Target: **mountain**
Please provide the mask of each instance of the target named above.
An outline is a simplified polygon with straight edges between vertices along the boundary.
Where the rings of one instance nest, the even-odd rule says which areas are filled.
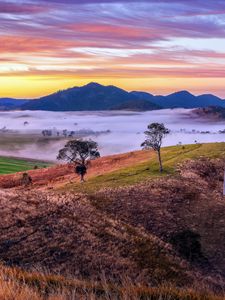
[[[159,96],[158,98],[156,95],[156,101],[160,103],[161,103],[162,106],[166,108],[177,108],[175,107],[189,108],[196,107],[197,104],[196,97],[187,91],[180,91],[164,97],[163,98]]]
[[[143,99],[145,100],[152,101],[150,100],[154,101],[155,96],[151,94],[146,92],[137,91],[133,91],[129,93],[131,94],[139,98],[139,99]]]
[[[198,103],[202,106],[200,107],[214,106],[218,106],[225,107],[225,100],[223,100],[222,106],[221,103],[221,99],[218,97],[214,95],[210,94],[202,94],[204,95],[197,96],[197,99]]]
[[[147,100],[142,99],[136,100],[138,99],[134,99],[126,102],[114,107],[115,110],[123,110],[140,111],[145,111],[161,109],[162,107],[158,105]]]
[[[90,83],[86,85],[81,87],[76,87],[61,91],[39,99],[25,104],[20,107],[24,110],[29,110],[72,111],[84,111],[103,110],[119,109],[124,106],[127,109],[135,107],[135,109],[143,108],[145,105],[149,109],[156,109],[157,105],[152,104],[148,101],[143,102],[139,100],[139,98],[131,94],[126,91],[121,89],[114,86],[105,86],[95,83]]]
[[[181,91],[165,96],[154,96],[151,94],[144,92],[135,91],[130,93],[140,99],[144,99],[156,104],[164,108],[192,108],[205,107],[212,106],[225,107],[225,100],[222,100],[222,99],[211,94],[205,94],[198,96],[196,96],[187,91]]]
[[[132,110],[141,111],[158,109],[163,108],[194,108],[214,106],[225,108],[225,100],[222,99],[211,94],[205,94],[196,96],[187,91],[179,91],[166,96],[158,95],[153,95],[149,93],[141,91],[136,91],[128,92],[113,85],[105,86],[93,82],[81,87],[75,87],[59,91],[50,95],[45,96],[38,99],[28,100],[22,100],[6,98],[0,98],[0,110],[11,110],[15,109],[30,110],[59,111],[84,111],[107,110]]]
[[[0,110],[10,110],[15,109],[20,107],[26,103],[30,101],[28,100],[19,99],[5,98],[0,98]]]

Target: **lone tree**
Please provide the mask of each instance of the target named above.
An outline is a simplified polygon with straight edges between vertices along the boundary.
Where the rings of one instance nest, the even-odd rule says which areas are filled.
[[[161,157],[161,147],[163,138],[170,132],[169,129],[166,128],[163,123],[153,123],[148,125],[148,129],[149,130],[145,131],[146,139],[141,145],[144,149],[148,149],[151,148],[158,153],[158,157],[160,168],[160,172],[164,171],[163,170],[162,162]]]
[[[84,181],[84,177],[87,172],[87,167],[90,161],[99,157],[100,157],[100,154],[98,150],[98,145],[95,141],[89,140],[75,139],[77,140],[72,140],[68,141],[64,147],[59,152],[57,159],[66,161],[69,163],[74,163],[75,165],[75,173],[79,175],[82,183]]]
[[[27,173],[23,173],[21,180],[21,184],[27,187],[31,185],[32,185],[32,180],[31,176]]]

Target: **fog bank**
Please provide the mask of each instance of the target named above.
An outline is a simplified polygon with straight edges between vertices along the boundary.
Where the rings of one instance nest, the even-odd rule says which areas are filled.
[[[67,139],[62,133],[66,131],[68,135],[73,131],[73,138],[78,135],[93,139],[97,141],[102,155],[107,155],[131,151],[140,149],[140,145],[144,139],[144,132],[148,124],[154,122],[164,123],[172,132],[164,139],[163,146],[175,145],[179,143],[186,144],[225,141],[225,135],[218,131],[225,130],[225,122],[209,121],[195,117],[191,114],[191,110],[183,109],[163,110],[144,112],[61,112],[28,111],[0,112],[0,155],[8,155],[48,160],[55,160],[58,151],[65,143]],[[42,130],[50,130],[52,135],[50,138],[43,137]]]

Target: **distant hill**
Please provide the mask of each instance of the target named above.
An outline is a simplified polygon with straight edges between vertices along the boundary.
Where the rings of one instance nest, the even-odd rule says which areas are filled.
[[[205,107],[212,106],[225,107],[225,100],[220,99],[220,98],[210,94],[205,94],[198,96],[196,96],[192,94],[187,91],[182,91],[178,92],[165,96],[154,96],[145,92],[139,92],[135,91],[130,93],[134,95],[140,99],[143,99],[148,100],[164,108],[192,108]]]
[[[145,106],[147,110],[155,109],[160,107],[147,101],[146,100],[144,104],[137,96],[131,94],[126,91],[121,89],[114,86],[105,86],[95,83],[90,83],[86,85],[81,87],[76,87],[61,91],[53,94],[25,104],[20,107],[24,110],[34,110],[67,111],[86,111],[103,110],[124,109],[141,109]]]
[[[221,107],[211,106],[204,108],[198,108],[193,111],[194,114],[200,116],[200,117],[204,117],[210,119],[225,120],[225,108]]]
[[[30,102],[29,101],[29,100],[18,99],[4,98],[0,98],[0,110],[10,110],[15,109],[20,107],[26,103]]]
[[[166,96],[158,95],[155,96],[146,92],[138,91],[128,92],[115,86],[104,86],[97,83],[90,83],[81,87],[75,87],[60,91],[57,92],[38,99],[28,100],[21,100],[6,98],[0,99],[0,110],[11,110],[15,109],[30,110],[59,111],[84,111],[107,110],[135,110],[140,111],[147,110],[151,110],[163,108],[193,108],[213,106],[221,107],[225,107],[225,100],[220,99],[220,98],[210,94],[205,94],[198,96],[196,96],[187,91],[180,91]]]
[[[127,102],[126,102],[114,107],[115,110],[123,110],[140,111],[145,111],[161,109],[162,107],[158,105],[147,100],[141,99],[138,100],[136,99],[132,100],[131,100]]]

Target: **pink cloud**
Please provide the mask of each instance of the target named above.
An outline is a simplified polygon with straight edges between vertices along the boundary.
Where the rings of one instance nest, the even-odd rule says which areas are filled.
[[[42,6],[37,4],[37,5],[29,3],[22,3],[22,4],[6,2],[2,2],[1,4],[0,2],[0,14],[6,14],[4,13],[11,14],[34,14],[44,12],[48,10],[47,6]]]

